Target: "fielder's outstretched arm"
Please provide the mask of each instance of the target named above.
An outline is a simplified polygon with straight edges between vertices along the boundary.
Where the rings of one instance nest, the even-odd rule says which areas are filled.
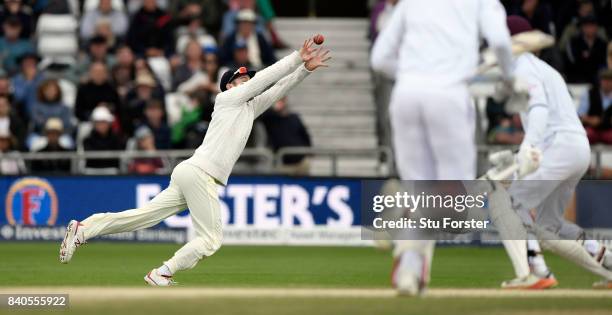
[[[258,96],[255,97],[249,104],[254,107],[255,117],[257,117],[267,110],[272,105],[282,98],[292,89],[307,77],[311,72],[304,67],[306,66],[300,65],[294,72],[289,75],[284,77],[273,86]]]
[[[232,98],[236,101],[230,103],[240,105],[260,94],[270,86],[289,74],[301,64],[302,64],[302,59],[298,51],[294,51],[293,53],[285,57],[274,64],[258,72],[253,78],[237,87],[228,90],[218,95],[218,97],[228,98]]]
[[[260,95],[254,98],[249,104],[254,107],[255,118],[256,118],[277,101],[283,97],[293,88],[308,76],[312,72],[321,67],[327,67],[329,66],[325,63],[330,60],[329,51],[322,48],[306,51],[302,56],[305,63],[297,68],[293,73],[285,77],[279,81],[273,86]]]

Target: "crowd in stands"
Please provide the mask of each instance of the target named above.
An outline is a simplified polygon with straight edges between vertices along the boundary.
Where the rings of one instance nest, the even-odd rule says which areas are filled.
[[[590,84],[590,91],[581,98],[578,112],[592,144],[599,143],[612,144],[612,40],[612,2],[608,0],[501,0],[508,15],[519,15],[527,19],[534,28],[554,36],[557,40],[555,46],[540,53],[540,57],[561,72],[568,83],[581,84]],[[494,144],[521,144],[523,133],[519,117],[507,114],[503,109],[503,104],[498,104],[490,99],[487,105],[487,113],[489,124],[486,142]],[[373,41],[388,20],[398,0],[379,0],[372,10],[370,33]],[[389,104],[384,91],[390,84],[383,79],[375,76],[379,116],[385,113],[384,104]],[[388,133],[381,124],[378,132],[382,135]]]
[[[0,147],[0,154],[14,151],[33,152],[116,151],[129,150],[150,152],[169,149],[193,149],[201,144],[212,116],[215,97],[220,91],[218,81],[224,71],[244,66],[257,71],[277,61],[276,50],[287,48],[274,27],[274,11],[269,0],[0,0]],[[276,106],[259,121],[268,132],[266,144],[276,151],[282,147],[310,145],[310,139],[298,116]],[[6,157],[0,160],[0,174],[20,174],[25,172],[50,173],[71,172],[71,165],[69,160],[42,160],[29,163]],[[130,172],[140,174],[163,173],[169,165],[160,158],[144,158],[131,161],[128,167]],[[111,159],[88,159],[84,165],[88,169],[115,172],[121,161]],[[307,159],[302,156],[286,162],[300,166]]]

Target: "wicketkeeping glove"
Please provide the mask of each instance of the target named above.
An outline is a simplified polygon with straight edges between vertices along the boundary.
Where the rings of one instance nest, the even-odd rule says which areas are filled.
[[[517,163],[519,164],[518,177],[520,179],[536,171],[541,163],[542,155],[540,150],[528,144],[523,144],[520,149],[517,155]]]

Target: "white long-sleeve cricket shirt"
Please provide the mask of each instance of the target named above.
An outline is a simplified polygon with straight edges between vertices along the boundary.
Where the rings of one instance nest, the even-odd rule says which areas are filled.
[[[506,14],[502,5],[496,0],[402,0],[397,5],[390,20],[378,37],[372,51],[371,64],[374,70],[382,72],[399,81],[405,80],[409,83],[432,86],[445,86],[457,84],[463,84],[475,74],[479,59],[479,50],[480,38],[483,37],[496,54],[503,72],[508,78],[512,76],[512,59],[510,35],[506,25]]]
[[[296,51],[273,65],[257,73],[253,78],[237,87],[232,88],[217,95],[211,122],[202,144],[195,152],[188,162],[197,166],[221,183],[226,185],[232,169],[245,147],[255,119],[274,103],[286,95],[289,91],[303,80],[311,72],[306,69],[298,52]]]

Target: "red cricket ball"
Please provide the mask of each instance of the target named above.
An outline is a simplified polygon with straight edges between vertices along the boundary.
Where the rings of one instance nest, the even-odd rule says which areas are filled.
[[[323,35],[322,34],[318,34],[313,37],[313,39],[314,43],[318,45],[319,45],[323,44],[325,39]]]

